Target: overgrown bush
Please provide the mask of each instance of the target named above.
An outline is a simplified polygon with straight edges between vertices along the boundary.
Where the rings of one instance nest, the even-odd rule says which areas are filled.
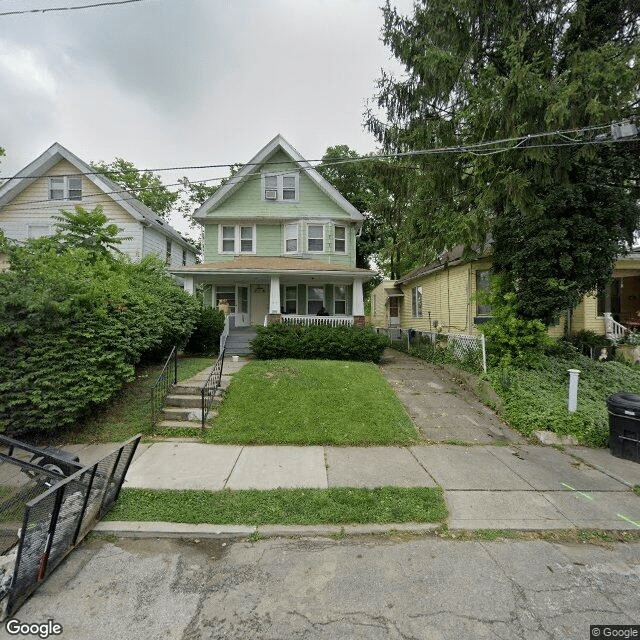
[[[0,275],[0,427],[13,434],[60,430],[72,425],[96,406],[110,399],[125,383],[134,377],[135,365],[142,359],[154,359],[166,353],[174,343],[184,344],[194,326],[197,307],[195,299],[178,287],[159,261],[149,258],[133,265],[125,258],[118,259],[79,248],[62,248],[53,241],[42,239],[22,247],[8,247],[11,269]]]
[[[513,365],[529,367],[540,366],[545,349],[551,344],[552,340],[548,335],[546,326],[539,320],[522,318],[516,313],[515,294],[511,293],[501,294],[497,293],[492,297],[493,309],[493,319],[480,325],[480,329],[486,336],[488,364],[493,367],[501,367]]]
[[[197,317],[195,326],[183,350],[189,354],[213,355],[218,353],[219,349],[220,336],[224,330],[225,314],[220,310],[216,308],[206,307],[201,306],[196,315]]]
[[[383,352],[389,343],[387,338],[360,327],[315,325],[308,326],[284,323],[280,323],[258,328],[257,336],[250,344],[253,353],[257,358],[266,360],[283,358],[345,360],[379,362]]]
[[[550,430],[560,435],[573,435],[583,444],[590,446],[605,446],[608,438],[608,417],[606,399],[612,394],[625,390],[636,394],[640,393],[640,368],[617,362],[598,362],[574,352],[570,354],[543,357],[542,366],[536,369],[528,369],[520,367],[503,367],[489,370],[492,385],[503,401],[505,416],[511,426],[526,435],[530,435],[534,430]],[[569,414],[567,406],[568,389],[568,368],[581,370],[579,381],[577,411]]]

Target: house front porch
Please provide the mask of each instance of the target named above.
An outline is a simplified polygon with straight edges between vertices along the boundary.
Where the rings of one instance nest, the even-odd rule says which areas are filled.
[[[364,325],[364,307],[363,284],[374,275],[371,271],[343,265],[296,258],[254,258],[239,257],[232,260],[218,263],[207,263],[171,270],[183,278],[186,290],[193,294],[198,289],[202,290],[204,304],[224,311],[230,318],[230,327],[246,327],[281,322],[311,325]]]

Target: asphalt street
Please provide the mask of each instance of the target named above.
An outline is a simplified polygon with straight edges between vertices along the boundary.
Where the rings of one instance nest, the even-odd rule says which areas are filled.
[[[575,542],[554,543],[541,540],[460,541],[433,536],[398,539],[382,537],[271,539],[254,541],[226,539],[193,540],[147,539],[92,540],[81,544],[21,608],[16,616],[21,622],[44,623],[51,619],[62,626],[63,640],[139,640],[165,638],[178,640],[315,639],[462,639],[505,638],[588,640],[590,624],[640,624],[640,541],[600,546]],[[0,638],[21,637],[9,634],[3,626]]]

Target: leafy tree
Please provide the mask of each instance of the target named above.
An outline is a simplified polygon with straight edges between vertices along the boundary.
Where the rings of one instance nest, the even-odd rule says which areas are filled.
[[[640,220],[638,143],[614,142],[595,138],[608,130],[601,125],[638,115],[640,90],[637,63],[639,53],[640,5],[632,0],[424,0],[415,3],[412,17],[402,16],[386,1],[383,38],[407,72],[399,79],[384,73],[379,81],[378,105],[386,111],[385,123],[369,110],[366,124],[387,151],[407,151],[451,147],[454,153],[424,154],[402,162],[419,165],[420,169],[406,175],[407,187],[413,195],[408,214],[416,244],[437,252],[462,242],[469,250],[492,233],[494,271],[501,275],[502,293],[514,292],[513,306],[520,317],[552,322],[562,310],[575,306],[582,296],[602,285],[611,274],[616,255],[624,250]],[[507,141],[526,134],[570,129],[579,131],[574,135],[532,138],[517,145]],[[508,140],[501,144],[486,144],[465,154],[458,149],[495,140]]]
[[[94,170],[110,179],[148,207],[164,220],[168,220],[171,211],[179,197],[179,193],[172,191],[165,186],[158,175],[148,171],[139,171],[132,163],[117,157],[112,163],[106,163],[102,161],[96,163],[92,162],[91,166]]]
[[[115,223],[108,223],[108,218],[103,212],[102,206],[98,205],[90,212],[77,204],[74,212],[62,210],[60,216],[53,216],[58,222],[55,226],[58,233],[55,240],[63,247],[85,248],[92,256],[110,256],[112,252],[120,253],[119,244],[131,237],[118,237],[120,230]]]
[[[403,271],[412,268],[423,257],[411,251],[409,237],[410,228],[406,220],[409,197],[406,181],[402,178],[406,167],[393,160],[371,158],[362,160],[360,155],[346,145],[336,145],[327,149],[318,170],[350,203],[364,215],[362,231],[356,242],[356,267],[369,268],[371,259],[390,278],[398,278]]]

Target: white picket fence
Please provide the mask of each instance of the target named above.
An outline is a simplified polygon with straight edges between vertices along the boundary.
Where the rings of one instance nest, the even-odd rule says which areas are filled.
[[[376,328],[377,333],[383,333],[388,336],[391,340],[402,341],[406,341],[408,347],[418,338],[430,340],[433,344],[446,342],[446,346],[451,346],[455,357],[462,359],[470,352],[480,352],[482,356],[482,363],[483,371],[487,372],[486,342],[484,334],[477,336],[465,334],[451,334],[428,331],[422,331],[410,329],[392,328]]]

